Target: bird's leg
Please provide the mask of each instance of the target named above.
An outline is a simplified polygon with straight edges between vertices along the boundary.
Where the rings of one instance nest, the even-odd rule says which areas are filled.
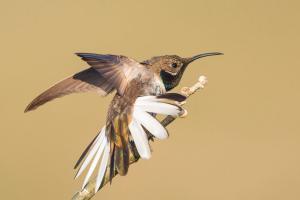
[[[95,194],[95,186],[96,180],[94,179],[89,182],[85,187],[85,188],[75,194],[72,198],[72,200],[88,200],[92,198]],[[188,98],[190,96],[200,89],[203,89],[205,84],[207,83],[207,78],[204,76],[200,76],[198,80],[193,86],[189,87],[184,87],[182,88],[180,93]],[[172,116],[166,116],[161,122],[162,125],[166,127],[168,125],[174,121],[176,119]],[[130,154],[129,159],[129,163],[132,164],[138,161],[139,157],[136,149],[132,149],[137,152],[135,152]],[[106,175],[99,189],[100,189],[110,181],[110,179],[108,175]],[[117,172],[115,172],[115,177],[117,174]]]

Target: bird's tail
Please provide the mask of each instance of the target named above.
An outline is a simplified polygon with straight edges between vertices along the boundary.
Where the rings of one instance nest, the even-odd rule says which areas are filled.
[[[108,165],[110,152],[110,143],[105,133],[106,127],[103,127],[100,132],[94,139],[82,154],[77,162],[75,166],[76,169],[81,162],[82,161],[84,157],[85,158],[76,174],[75,178],[76,178],[81,175],[81,173],[85,170],[87,166],[91,163],[90,167],[85,177],[82,187],[82,189],[85,187],[89,180],[99,161],[100,161],[99,172],[98,170],[97,179],[97,180],[100,180],[95,183],[98,189],[101,184],[102,180],[104,176]]]
[[[95,137],[82,154],[74,167],[77,168],[81,163],[81,165],[75,177],[76,178],[91,164],[84,180],[82,188],[84,188],[88,182],[98,163],[100,163],[98,173],[96,178],[95,193],[99,189],[105,177],[109,177],[110,182],[116,173],[123,175],[127,173],[129,165],[129,158],[131,154],[142,159],[148,159],[151,157],[151,153],[149,143],[149,136],[161,139],[165,139],[168,137],[168,133],[156,118],[150,114],[157,114],[177,116],[181,116],[186,111],[181,107],[179,102],[185,101],[185,97],[181,95],[173,93],[169,93],[159,96],[150,96],[138,97],[134,104],[133,110],[130,115],[119,115],[112,121],[102,128],[99,134]]]

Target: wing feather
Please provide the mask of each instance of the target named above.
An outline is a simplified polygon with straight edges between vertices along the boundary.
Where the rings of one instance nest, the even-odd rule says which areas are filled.
[[[118,55],[104,55],[100,54],[82,53],[75,54],[81,57],[85,61],[111,83],[117,90],[120,95],[123,95],[126,88],[129,82],[145,71],[146,67],[138,62],[134,60],[124,56]]]
[[[72,93],[87,92],[91,91],[96,92],[102,96],[106,96],[109,93],[113,91],[114,87],[106,80],[93,68],[89,68],[82,71],[57,83],[35,98],[26,108],[24,112],[27,112],[33,110],[46,103],[52,100]]]
[[[98,93],[102,96],[105,96],[111,92],[116,88],[120,95],[123,95],[128,83],[142,73],[144,72],[145,66],[132,59],[128,58],[124,56],[112,55],[107,55],[84,53],[77,53],[78,57],[79,56],[91,66],[91,68],[82,71],[59,82],[35,98],[26,108],[24,112],[27,112],[33,110],[42,105],[52,100],[72,93],[85,92],[93,91]]]

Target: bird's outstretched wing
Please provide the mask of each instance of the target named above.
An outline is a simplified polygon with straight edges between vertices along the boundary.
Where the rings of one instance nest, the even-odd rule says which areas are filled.
[[[93,68],[111,84],[112,84],[121,96],[124,92],[128,84],[131,80],[135,78],[139,75],[147,68],[143,65],[134,60],[124,56],[108,55],[97,54],[85,53],[75,53],[85,61]]]
[[[112,55],[105,55],[85,53],[77,53],[82,59],[88,63],[91,67],[61,81],[56,84],[38,96],[26,107],[25,112],[33,110],[51,100],[73,93],[83,92],[87,92],[91,91],[99,93],[101,96],[105,96],[111,92],[116,89],[120,95],[122,95],[128,83],[131,79],[136,77],[142,70],[144,66],[133,60],[124,56]]]
[[[114,87],[101,76],[96,70],[92,68],[87,69],[82,71],[57,83],[42,93],[38,96],[26,107],[25,112],[31,111],[53,99],[61,97],[72,93],[87,92],[91,91],[99,93],[102,97],[113,91]]]
[[[111,180],[113,176],[117,173],[121,175],[126,175],[129,165],[129,154],[137,152],[139,157],[143,159],[149,159],[151,156],[151,152],[149,144],[149,136],[161,139],[166,139],[168,135],[167,131],[161,124],[152,114],[172,115],[173,117],[180,116],[186,112],[180,105],[179,101],[185,100],[185,97],[176,93],[159,96],[146,96],[137,98],[133,105],[132,113],[130,115],[125,113],[117,115],[111,123],[107,123],[105,127],[102,128],[100,132],[80,157],[79,161],[76,164],[75,168],[80,166],[75,178],[77,178],[87,167],[90,163],[90,167],[84,180],[83,189],[90,179],[98,164],[99,164],[99,169],[96,175],[96,183],[95,192],[97,192],[103,182],[104,178],[105,177]]]

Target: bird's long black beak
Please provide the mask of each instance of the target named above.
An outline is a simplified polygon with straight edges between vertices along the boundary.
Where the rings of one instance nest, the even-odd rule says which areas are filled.
[[[209,56],[222,55],[223,55],[223,53],[217,52],[208,52],[210,53],[205,53],[199,54],[189,58],[187,58],[187,62],[188,64],[198,59]]]

